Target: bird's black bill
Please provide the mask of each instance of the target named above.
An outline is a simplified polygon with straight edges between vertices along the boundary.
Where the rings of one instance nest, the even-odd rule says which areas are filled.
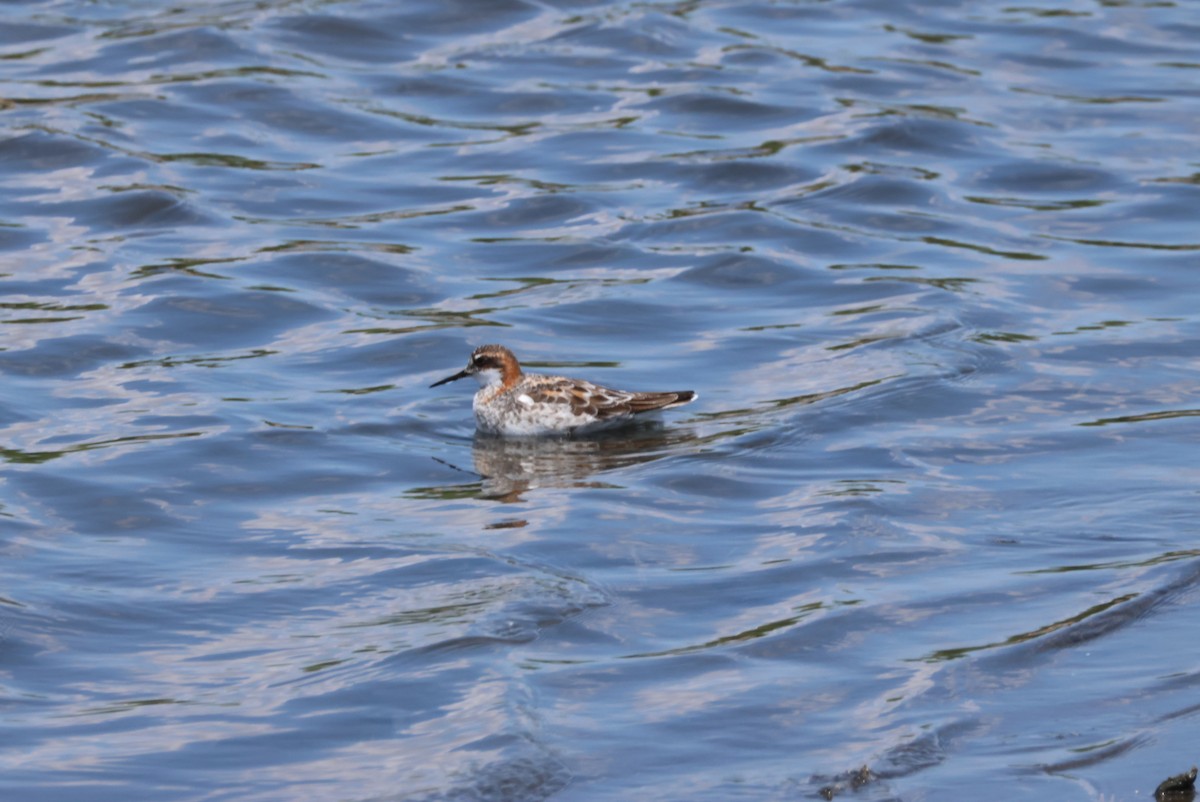
[[[448,383],[464,378],[472,374],[469,369],[464,369],[458,373],[438,381],[430,385],[430,388],[432,388]]]

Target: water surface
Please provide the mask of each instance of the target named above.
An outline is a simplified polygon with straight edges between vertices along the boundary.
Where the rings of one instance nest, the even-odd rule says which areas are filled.
[[[0,612],[4,795],[25,800],[794,800],[833,794],[860,800],[1139,799],[1194,762],[1200,673],[1193,618],[1200,578],[1196,515],[1200,266],[1197,218],[1200,17],[1189,3],[1044,0],[1011,7],[948,2],[343,2],[9,3],[0,13],[0,511],[5,573]],[[508,442],[476,437],[464,384],[427,389],[487,341],[507,344],[530,366],[632,389],[698,389],[702,398],[655,427],[583,441]]]

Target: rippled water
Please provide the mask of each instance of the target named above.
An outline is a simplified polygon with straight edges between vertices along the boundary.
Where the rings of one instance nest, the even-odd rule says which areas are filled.
[[[0,592],[4,798],[28,800],[790,800],[832,795],[861,800],[1130,800],[1193,763],[1200,701],[1198,491],[1200,15],[1194,3],[1044,0],[1014,6],[945,2],[533,2],[48,2],[0,8],[0,447],[4,585]],[[530,365],[631,389],[697,389],[702,397],[655,428],[589,440],[510,442],[474,438],[468,386],[429,387],[484,342],[504,342]]]

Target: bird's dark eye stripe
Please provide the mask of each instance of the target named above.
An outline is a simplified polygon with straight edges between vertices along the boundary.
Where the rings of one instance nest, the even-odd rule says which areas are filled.
[[[478,356],[472,360],[476,368],[482,368],[496,367],[498,363],[494,357],[488,356]]]

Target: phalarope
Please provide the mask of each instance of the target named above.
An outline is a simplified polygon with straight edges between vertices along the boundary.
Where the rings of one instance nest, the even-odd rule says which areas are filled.
[[[474,397],[473,408],[479,429],[487,433],[515,436],[582,433],[628,423],[644,414],[689,403],[698,396],[694,391],[658,392],[631,392],[611,389],[580,379],[529,373],[524,373],[513,353],[501,345],[482,345],[473,352],[465,369],[430,385],[434,387],[474,375],[481,386]]]

